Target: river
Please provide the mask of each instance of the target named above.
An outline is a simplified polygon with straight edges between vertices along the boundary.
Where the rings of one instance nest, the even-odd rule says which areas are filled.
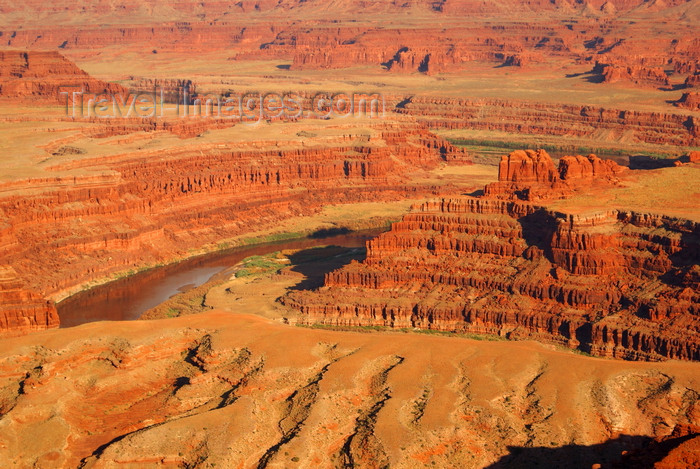
[[[364,247],[366,241],[378,235],[383,230],[370,230],[319,238],[308,238],[240,247],[196,257],[177,263],[152,269],[80,292],[58,303],[57,308],[62,327],[71,327],[86,323],[103,320],[120,321],[137,319],[146,311],[158,305],[178,293],[202,284],[248,257],[286,249],[302,249],[328,245],[335,245],[345,247]]]

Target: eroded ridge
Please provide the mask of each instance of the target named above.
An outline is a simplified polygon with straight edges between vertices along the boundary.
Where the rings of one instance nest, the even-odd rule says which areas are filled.
[[[33,335],[3,341],[11,347],[0,360],[0,459],[23,466],[78,467],[150,466],[154,465],[238,467],[385,467],[412,468],[422,465],[484,467],[502,460],[524,465],[544,451],[559,467],[567,467],[567,449],[578,448],[585,463],[610,463],[620,459],[623,450],[639,461],[652,437],[663,444],[655,448],[658,460],[671,449],[664,441],[684,442],[678,457],[691,457],[697,422],[698,390],[692,363],[630,363],[592,359],[556,351],[532,342],[483,342],[411,334],[379,335],[292,328],[251,317],[211,312],[173,320],[84,326],[94,337],[87,340],[73,328],[47,332],[44,346],[19,347]]]
[[[411,180],[417,172],[427,172],[459,155],[459,164],[468,163],[465,152],[414,123],[380,122],[367,124],[367,128],[335,125],[328,136],[309,137],[306,141],[253,141],[215,145],[187,145],[175,150],[138,151],[101,158],[78,158],[47,167],[46,177],[0,184],[0,254],[22,287],[35,293],[10,298],[1,286],[0,332],[48,328],[57,325],[53,304],[40,305],[48,300],[60,299],[80,290],[90,282],[183,257],[194,250],[261,229],[274,230],[283,220],[317,214],[325,205],[388,201],[459,192],[451,184],[436,185],[436,179]]]
[[[416,206],[387,232],[367,243],[367,258],[326,275],[324,287],[316,291],[292,292],[285,301],[302,311],[302,323],[335,326],[383,326],[393,328],[414,328],[463,333],[486,333],[511,338],[532,338],[576,348],[598,355],[630,359],[655,360],[665,358],[700,360],[700,269],[700,224],[692,221],[648,213],[620,210],[609,210],[587,214],[566,214],[528,201],[563,197],[590,184],[615,184],[621,168],[593,157],[562,157],[558,172],[546,152],[515,152],[501,160],[499,182],[487,186],[485,198],[466,197],[434,200]]]

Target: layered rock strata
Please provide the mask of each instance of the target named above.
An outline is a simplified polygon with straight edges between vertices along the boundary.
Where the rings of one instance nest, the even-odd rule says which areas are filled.
[[[367,258],[326,275],[324,286],[318,291],[292,292],[284,301],[302,311],[302,323],[335,326],[378,326],[463,333],[491,334],[509,338],[530,338],[559,344],[601,356],[643,360],[676,359],[700,361],[700,224],[668,217],[615,209],[583,216],[562,213],[515,198],[507,199],[463,197],[435,200],[418,205],[388,232],[367,243]],[[606,178],[615,173],[615,165],[592,158],[572,157],[561,161],[558,174],[545,154],[515,152],[502,160],[500,171],[501,184],[568,184],[578,180]]]
[[[603,160],[592,154],[585,157],[580,155],[574,156],[565,156],[560,159],[557,170],[552,159],[544,150],[519,150],[501,158],[499,166],[499,181],[487,185],[484,190],[486,196],[503,199],[518,199],[532,201],[566,197],[576,190],[596,184],[606,184],[615,183],[618,179],[627,169],[611,160]]]
[[[18,279],[15,270],[8,266],[0,266],[0,331],[11,331],[21,333],[58,327],[59,319],[55,306],[37,293],[24,288],[22,282]]]
[[[694,92],[685,92],[681,97],[675,104],[676,106],[694,111],[700,111],[700,93]]]
[[[700,146],[700,117],[684,114],[623,110],[589,106],[533,102],[528,101],[487,98],[443,98],[423,96],[410,96],[401,101],[395,112],[412,116],[430,128],[483,130],[513,133],[590,138],[594,136],[604,141],[618,140],[631,137],[635,141],[653,144],[667,144],[685,146]]]
[[[50,168],[62,174],[76,173],[81,175],[49,177],[10,182],[0,185],[0,257],[17,272],[18,277],[41,298],[60,299],[89,282],[124,272],[186,256],[194,249],[257,230],[272,228],[283,219],[317,213],[324,205],[391,200],[457,192],[452,186],[436,187],[431,181],[411,183],[410,175],[451,159],[464,159],[464,152],[418,126],[387,123],[374,124],[370,136],[358,135],[348,128],[348,134],[317,141],[318,146],[302,145],[298,142],[243,142],[227,145],[194,145],[181,148],[68,161]],[[12,329],[26,319],[0,318],[0,329]],[[35,297],[27,297],[33,305]]]
[[[699,58],[700,44],[693,29],[693,4],[684,0],[659,2],[632,1],[604,2],[512,2],[506,7],[497,2],[450,1],[434,2],[336,2],[331,9],[322,2],[293,0],[284,2],[260,1],[229,4],[179,2],[177,6],[135,5],[131,2],[87,6],[56,25],[47,25],[7,7],[4,11],[7,18],[0,27],[3,43],[8,47],[42,49],[101,49],[112,46],[131,47],[147,53],[231,51],[233,59],[291,59],[293,68],[306,69],[342,68],[363,65],[384,68],[393,73],[441,73],[459,70],[468,62],[481,61],[517,66],[563,59],[570,63],[603,63],[611,66],[607,81],[622,80],[647,84],[664,83],[667,79],[663,67],[671,66],[676,73],[691,74]],[[126,11],[135,16],[159,14],[158,25],[124,21]],[[659,24],[665,21],[674,27],[657,34],[654,41],[648,41],[649,23]],[[47,6],[31,3],[23,7],[41,17]],[[357,10],[373,17],[372,22],[357,22]],[[300,25],[295,18],[314,17]],[[54,18],[61,18],[60,13],[52,12]],[[440,26],[426,26],[432,21]]]
[[[56,51],[41,52],[37,51],[13,51],[0,51],[0,97],[22,99],[44,100],[49,103],[59,102],[64,104],[70,101],[72,92],[79,91],[90,93],[97,93],[108,92],[114,94],[119,94],[125,92],[125,88],[119,85],[105,82],[95,79],[79,68]]]

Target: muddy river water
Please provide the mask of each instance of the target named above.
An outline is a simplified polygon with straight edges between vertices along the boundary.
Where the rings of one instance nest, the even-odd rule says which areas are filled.
[[[261,255],[285,249],[306,249],[320,246],[333,245],[345,247],[364,247],[366,241],[376,236],[382,230],[372,230],[319,238],[309,238],[239,247],[186,260],[179,263],[152,269],[87,290],[72,296],[57,304],[61,327],[70,327],[86,323],[103,320],[121,321],[138,319],[145,311],[156,306],[179,292],[200,285],[250,256]]]

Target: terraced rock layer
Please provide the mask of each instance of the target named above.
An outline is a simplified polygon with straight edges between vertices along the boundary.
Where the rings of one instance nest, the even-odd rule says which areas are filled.
[[[0,266],[0,330],[21,333],[41,330],[59,326],[59,319],[55,306],[41,297],[38,293],[24,289],[13,268],[6,266]]]
[[[535,201],[556,198],[565,198],[575,191],[596,186],[603,186],[617,183],[621,175],[628,170],[611,160],[603,160],[592,154],[586,156],[565,156],[560,159],[558,168],[556,168],[552,159],[545,150],[517,150],[502,158],[499,164],[499,181],[485,186],[484,193],[486,197],[507,200],[522,200]]]
[[[411,115],[431,128],[484,130],[541,135],[550,135],[584,137],[594,136],[602,141],[625,140],[657,144],[688,146],[700,146],[700,117],[694,115],[623,110],[581,105],[572,105],[489,98],[441,98],[421,96],[406,97],[396,112]],[[692,106],[694,102],[692,97],[682,100]]]
[[[577,348],[596,355],[641,360],[675,359],[700,360],[700,224],[687,220],[621,210],[610,210],[584,215],[563,214],[516,198],[505,199],[465,197],[435,200],[418,205],[398,223],[393,224],[391,231],[367,243],[367,259],[327,274],[321,290],[293,292],[284,301],[302,311],[302,323],[335,326],[375,326],[498,335],[509,338],[531,338]],[[502,159],[499,184],[514,184],[513,179],[538,184],[556,179],[562,184],[580,179],[580,173],[571,172],[573,159],[559,168],[567,180],[559,180],[550,161],[541,154],[518,152]],[[511,166],[524,155],[528,164]]]
[[[26,100],[33,99],[36,103],[49,104],[57,102],[64,104],[71,101],[73,92],[99,93],[106,92],[116,94],[126,92],[125,88],[116,84],[104,82],[93,78],[64,57],[56,51],[10,51],[0,51],[0,97]]]
[[[5,21],[0,24],[2,41],[6,47],[50,50],[91,49],[100,50],[110,46],[132,47],[148,53],[229,51],[234,59],[290,59],[294,69],[342,68],[366,65],[396,73],[422,73],[431,74],[457,71],[470,61],[485,61],[507,66],[523,67],[555,61],[601,64],[609,68],[600,81],[624,81],[636,86],[668,86],[667,68],[690,77],[697,71],[700,44],[692,27],[698,16],[697,0],[654,1],[633,0],[572,2],[566,1],[511,2],[506,6],[497,1],[481,2],[459,0],[396,2],[362,2],[350,0],[329,4],[319,1],[292,0],[280,2],[258,0],[234,3],[182,1],[175,5],[157,2],[146,5],[125,1],[83,5],[78,11],[65,1],[50,5],[28,2],[19,7],[8,6],[4,9]],[[649,26],[652,22],[655,28],[655,41],[647,41]],[[383,25],[358,20],[357,11]],[[49,27],[44,20],[48,14],[52,20]],[[674,27],[661,27],[664,22]]]
[[[3,223],[0,232],[0,255],[5,263],[13,267],[21,281],[43,298],[60,298],[92,280],[185,256],[194,249],[261,229],[272,228],[280,221],[295,216],[315,214],[326,204],[392,200],[455,191],[450,186],[434,187],[431,182],[411,183],[409,176],[417,170],[433,168],[452,154],[464,155],[461,151],[417,126],[377,123],[371,136],[359,136],[351,130],[316,147],[304,147],[293,141],[286,150],[283,142],[253,142],[225,145],[195,145],[177,150],[141,152],[105,158],[85,158],[55,166],[56,171],[76,171],[85,175],[14,181],[0,186],[0,211]],[[5,319],[1,323],[11,330],[17,321]],[[48,327],[56,323],[52,318],[34,327]]]

